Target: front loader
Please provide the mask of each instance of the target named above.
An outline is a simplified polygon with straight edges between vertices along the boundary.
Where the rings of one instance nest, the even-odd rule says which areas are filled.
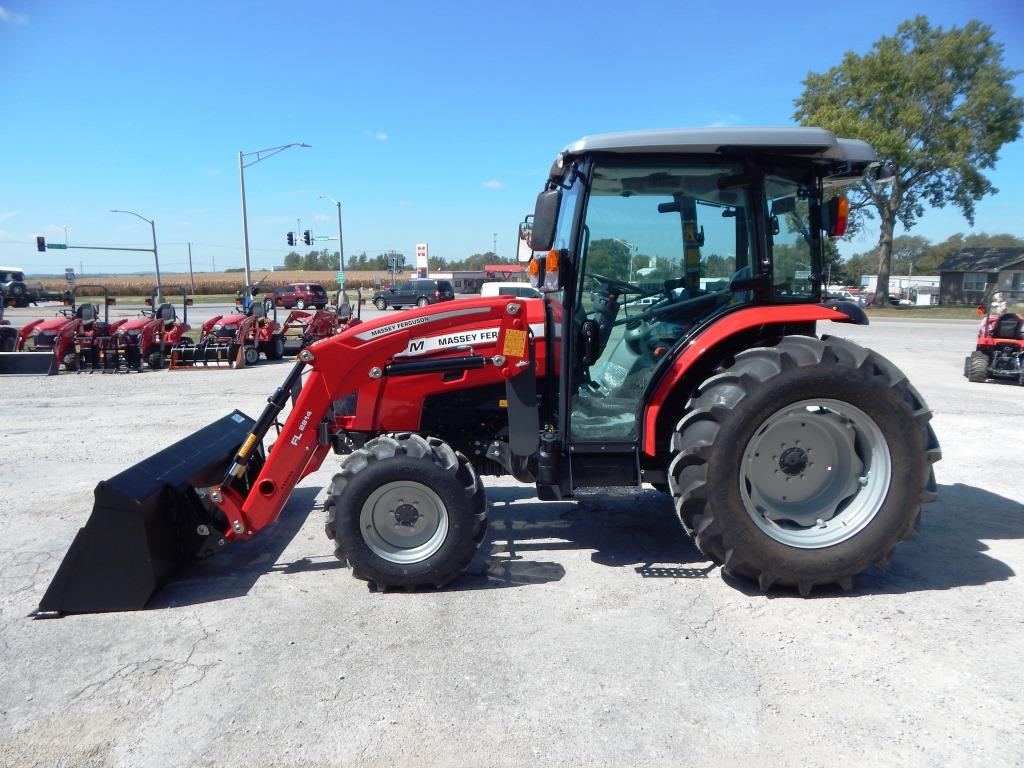
[[[527,228],[530,282],[544,293],[543,301],[501,297],[460,300],[365,322],[307,347],[257,420],[236,412],[171,448],[173,460],[153,458],[96,487],[96,505],[40,605],[40,615],[137,608],[183,563],[255,535],[278,518],[293,488],[333,451],[344,458],[327,491],[325,532],[354,575],[384,588],[441,587],[461,575],[486,535],[487,502],[481,476],[506,474],[535,486],[540,499],[568,499],[580,488],[651,484],[670,495],[683,528],[707,556],[766,591],[776,585],[806,593],[824,584],[849,589],[858,573],[887,564],[896,545],[916,533],[921,505],[936,498],[932,464],[940,455],[926,403],[898,369],[883,357],[826,331],[868,321],[856,304],[822,301],[824,240],[844,232],[848,208],[840,187],[887,173],[867,144],[812,128],[749,129],[717,128],[613,134],[583,138],[558,154]],[[263,439],[291,404],[279,435],[267,454]]]

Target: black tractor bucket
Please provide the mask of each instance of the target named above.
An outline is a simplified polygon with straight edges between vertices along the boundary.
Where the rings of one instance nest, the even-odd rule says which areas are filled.
[[[59,362],[53,352],[0,352],[0,374],[21,375],[56,375],[59,371]]]
[[[218,485],[255,422],[237,410],[95,487],[94,509],[84,528],[80,529],[33,616],[44,617],[68,614],[142,609],[153,593],[166,583],[185,562],[214,554],[223,544],[223,532],[227,530],[226,519],[217,511],[211,512],[195,489]],[[235,489],[245,495],[263,464],[261,451]]]

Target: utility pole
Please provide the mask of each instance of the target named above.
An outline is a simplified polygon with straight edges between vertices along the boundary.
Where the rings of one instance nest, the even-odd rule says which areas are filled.
[[[190,291],[193,296],[195,294],[194,281],[192,262],[192,254],[191,247],[192,243],[188,241],[188,261],[189,265],[190,285]]]
[[[495,256],[496,257],[497,256],[496,247],[497,233],[493,233],[493,241],[492,252]]]

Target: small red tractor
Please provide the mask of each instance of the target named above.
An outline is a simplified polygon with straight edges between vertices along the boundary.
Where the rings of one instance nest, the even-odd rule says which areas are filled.
[[[878,181],[893,173],[867,144],[815,128],[715,128],[610,134],[582,138],[557,154],[528,230],[531,280],[544,299],[499,296],[442,303],[364,322],[306,347],[257,420],[236,411],[96,487],[94,513],[76,537],[39,606],[38,615],[141,608],[184,562],[257,535],[279,517],[293,489],[334,451],[344,457],[326,492],[326,534],[354,575],[384,588],[441,587],[460,576],[485,540],[488,506],[481,476],[506,474],[534,486],[540,499],[570,499],[578,489],[650,484],[670,495],[683,528],[707,557],[765,590],[782,585],[806,594],[826,584],[848,589],[863,570],[886,567],[898,543],[916,534],[921,505],[937,497],[932,463],[941,457],[926,403],[899,368],[879,354],[819,330],[819,326],[867,323],[863,309],[847,301],[823,301],[823,243],[844,230],[849,205],[837,191],[870,175]],[[269,453],[263,438],[291,405]]]
[[[111,355],[116,361],[116,369],[141,371],[144,364],[154,370],[163,368],[166,359],[192,328],[187,322],[188,308],[193,302],[184,289],[180,289],[182,296],[182,314],[180,319],[173,304],[167,301],[156,291],[146,300],[147,309],[143,309],[137,318],[125,320],[111,337]]]
[[[337,306],[329,306],[314,311],[292,310],[282,326],[281,334],[285,337],[285,354],[294,355],[307,346],[323,339],[331,337],[348,328],[361,322],[359,308],[361,304],[361,292],[357,291],[356,314],[352,314],[347,294],[343,298],[339,298]]]
[[[976,349],[965,359],[964,374],[970,382],[984,382],[990,379],[1014,381],[1024,386],[1024,291],[994,291],[986,304],[977,308],[982,319],[979,325]]]
[[[47,373],[51,375],[58,373],[61,365],[68,371],[103,370],[106,366],[106,353],[110,336],[124,320],[119,320],[111,324],[109,320],[109,307],[116,303],[103,285],[79,285],[65,297],[66,307],[58,311],[54,318],[32,320],[19,330],[14,352],[5,364],[6,373]],[[103,294],[103,320],[98,320],[99,304],[77,302],[78,292],[83,289],[97,289]]]
[[[214,316],[203,324],[198,342],[193,344],[190,339],[183,339],[171,350],[169,369],[219,367],[240,368],[257,363],[261,353],[269,360],[281,360],[285,354],[285,342],[282,327],[275,319],[268,317],[263,302],[252,301],[247,313],[239,310],[232,314]]]

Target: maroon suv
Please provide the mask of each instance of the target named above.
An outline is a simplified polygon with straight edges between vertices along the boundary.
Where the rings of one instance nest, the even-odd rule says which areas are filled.
[[[286,285],[268,292],[264,297],[264,302],[268,305],[275,304],[279,307],[304,309],[311,306],[322,309],[326,306],[329,300],[328,294],[322,285],[310,283],[296,283]]]

